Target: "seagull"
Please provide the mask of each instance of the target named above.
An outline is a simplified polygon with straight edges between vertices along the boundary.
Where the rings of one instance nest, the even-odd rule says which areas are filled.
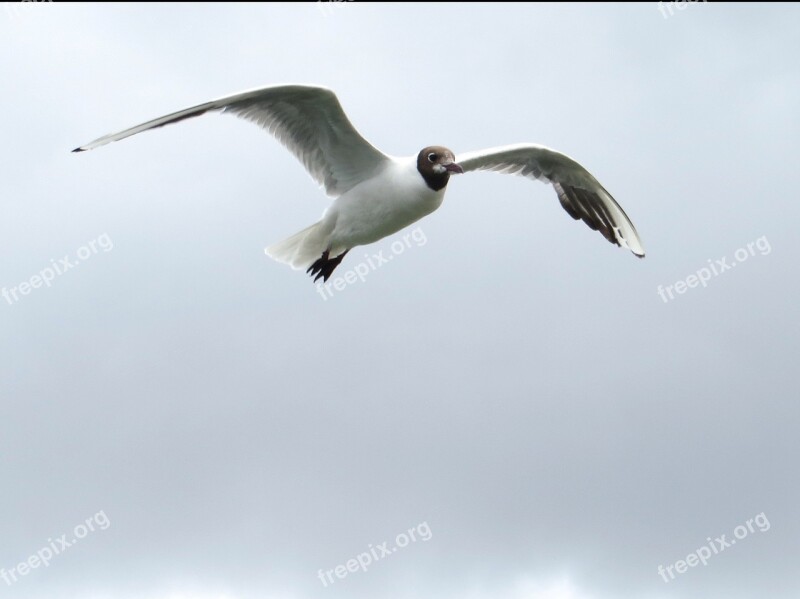
[[[295,269],[303,269],[317,280],[326,281],[352,248],[373,243],[411,225],[440,207],[451,175],[475,171],[489,171],[518,175],[552,184],[563,208],[575,220],[581,220],[608,240],[643,259],[645,253],[636,229],[621,207],[598,181],[578,162],[566,155],[544,146],[526,143],[492,148],[460,154],[458,163],[451,149],[436,145],[424,147],[418,154],[408,157],[394,157],[383,153],[363,138],[350,122],[334,92],[324,87],[301,85],[278,85],[250,90],[200,104],[97,139],[72,151],[83,152],[153,129],[211,112],[229,113],[252,122],[267,130],[295,156],[327,194],[335,199],[316,223],[264,250],[268,256]]]

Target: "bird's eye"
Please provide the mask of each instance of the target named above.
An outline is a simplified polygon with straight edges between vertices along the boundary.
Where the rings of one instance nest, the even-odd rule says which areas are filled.
[[[428,156],[428,157],[429,162],[433,162],[432,163],[436,161],[437,157],[436,153],[430,153]]]

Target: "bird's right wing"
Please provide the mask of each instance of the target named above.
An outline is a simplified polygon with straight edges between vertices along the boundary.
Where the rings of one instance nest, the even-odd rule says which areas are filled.
[[[349,121],[333,91],[326,88],[300,85],[282,85],[251,90],[211,101],[158,118],[120,132],[104,136],[72,151],[87,151],[138,133],[198,116],[210,111],[227,112],[255,123],[273,135],[298,158],[314,179],[332,196],[338,196],[380,171],[390,159],[364,139]]]
[[[457,161],[464,171],[488,170],[506,174],[514,174],[553,184],[562,206],[572,218],[583,220],[592,230],[599,230],[608,241],[616,245],[630,249],[637,256],[643,259],[645,252],[635,227],[622,208],[597,180],[579,163],[566,155],[546,147],[532,144],[519,144],[510,146],[498,147],[456,155]]]

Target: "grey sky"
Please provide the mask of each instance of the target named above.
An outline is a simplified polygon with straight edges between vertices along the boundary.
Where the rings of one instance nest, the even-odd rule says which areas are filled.
[[[9,585],[0,578],[0,597],[301,599],[314,598],[572,599],[797,598],[800,548],[797,379],[798,141],[800,137],[800,10],[797,6],[692,4],[666,18],[653,2],[631,6],[418,5],[186,6],[0,6],[0,78],[3,82],[0,288],[14,288],[67,256],[78,265],[11,303],[0,297],[0,567],[7,571],[102,511],[110,522]],[[520,141],[545,144],[577,158],[616,197],[638,228],[649,255],[640,261],[565,214],[551,187],[512,177],[476,173],[451,180],[443,208],[418,224],[426,243],[416,243],[325,302],[307,276],[267,259],[262,249],[316,221],[328,202],[296,160],[265,132],[234,118],[210,114],[80,155],[68,151],[105,133],[243,89],[289,81],[331,86],[361,134],[388,154],[409,155],[432,143],[461,152]],[[432,534],[324,587],[318,575],[424,522]],[[666,583],[657,572],[762,513],[770,524]],[[727,264],[741,262],[678,296],[675,284],[724,258]],[[348,255],[337,275],[402,239],[403,233]],[[675,299],[664,302],[657,291],[670,285]]]

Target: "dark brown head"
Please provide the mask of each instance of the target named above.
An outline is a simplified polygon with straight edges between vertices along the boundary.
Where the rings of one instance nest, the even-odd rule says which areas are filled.
[[[450,175],[454,173],[463,173],[463,169],[455,162],[455,158],[452,151],[442,146],[430,146],[421,150],[417,159],[417,169],[429,187],[435,191],[439,191],[447,185]]]

